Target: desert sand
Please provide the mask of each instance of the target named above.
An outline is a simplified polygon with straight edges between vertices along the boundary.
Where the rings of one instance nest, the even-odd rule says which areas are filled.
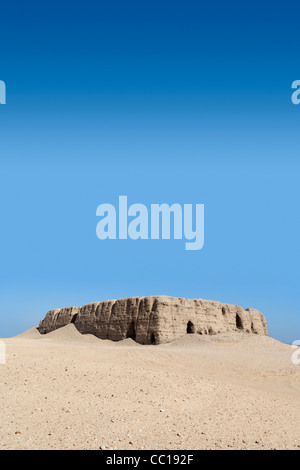
[[[222,333],[214,336],[187,334],[169,344],[153,345],[141,345],[130,339],[114,342],[79,333],[74,325],[71,324],[42,336],[35,328],[14,338],[4,339],[7,350],[7,363],[0,366],[0,449],[149,449],[156,450],[185,449],[300,449],[300,368],[291,362],[292,348],[269,337],[239,332]]]

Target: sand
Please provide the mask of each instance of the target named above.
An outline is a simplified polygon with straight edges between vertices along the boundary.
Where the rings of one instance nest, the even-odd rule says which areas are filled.
[[[142,346],[130,339],[119,342],[98,339],[91,335],[81,335],[72,324],[43,336],[34,328],[14,338],[5,339],[7,350],[7,364],[0,366],[0,449],[159,449],[300,449],[300,367],[291,362],[292,348],[268,337],[241,333],[226,333],[214,336],[185,335],[172,343],[158,346]]]

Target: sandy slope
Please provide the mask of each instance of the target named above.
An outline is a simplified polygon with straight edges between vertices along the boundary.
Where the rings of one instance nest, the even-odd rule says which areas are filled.
[[[292,364],[290,347],[270,338],[240,333],[230,333],[209,337],[186,335],[173,343],[159,346],[142,346],[129,339],[118,343],[98,339],[91,335],[81,335],[72,324],[42,337],[35,328],[16,337],[4,340],[7,346],[7,365],[0,365],[0,449],[98,449],[102,447],[113,449],[273,449],[300,449],[300,367]]]

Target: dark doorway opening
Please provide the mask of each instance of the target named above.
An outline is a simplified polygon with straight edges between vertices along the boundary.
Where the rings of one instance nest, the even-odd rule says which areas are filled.
[[[71,323],[75,323],[75,322],[77,318],[78,314],[75,314],[72,316]]]
[[[239,314],[236,314],[236,327],[239,329],[243,329],[243,326],[241,318]]]
[[[195,329],[194,325],[190,320],[187,324],[187,330],[186,330],[188,334],[193,334],[195,333]]]
[[[150,344],[151,344],[155,345],[156,343],[156,339],[154,333],[152,333],[150,339]]]
[[[134,340],[136,339],[136,337],[135,326],[134,321],[132,321],[129,326],[127,332],[126,338],[130,338]]]

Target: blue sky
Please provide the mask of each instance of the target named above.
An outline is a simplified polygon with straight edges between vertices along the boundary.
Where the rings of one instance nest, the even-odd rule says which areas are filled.
[[[287,342],[299,339],[299,193],[300,107],[291,104],[291,82],[300,78],[299,61],[298,7],[296,2],[243,2],[144,1],[112,2],[10,2],[1,7],[0,54],[0,78],[7,84],[7,104],[0,107],[0,201],[1,209],[0,256],[0,337],[11,336],[37,324],[49,309],[126,296],[162,294],[213,299],[259,309],[267,316],[270,335]],[[205,203],[205,246],[200,252],[186,252],[183,241],[150,240],[101,241],[96,238],[96,207],[103,202],[117,204],[118,195],[128,195],[128,203]]]

